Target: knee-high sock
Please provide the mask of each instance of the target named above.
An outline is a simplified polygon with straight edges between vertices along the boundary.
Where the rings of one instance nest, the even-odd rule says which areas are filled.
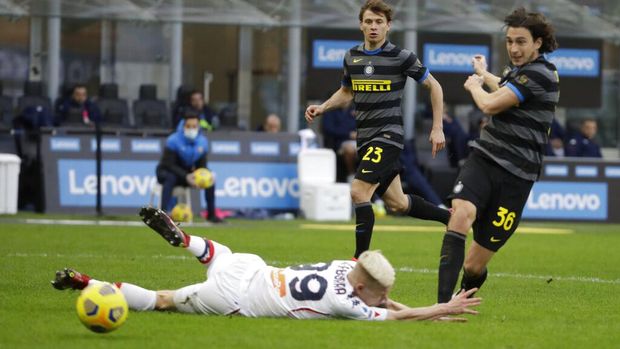
[[[465,235],[452,231],[447,231],[444,236],[441,250],[438,277],[438,303],[445,303],[450,301],[461,269],[464,261]]]
[[[204,238],[196,236],[189,235],[189,243],[186,249],[196,257],[201,263],[205,264],[209,262],[213,254],[213,244],[208,240]]]
[[[439,207],[425,200],[421,197],[416,195],[408,195],[409,201],[409,209],[406,214],[412,217],[421,219],[426,220],[432,220],[440,222],[447,225],[450,217],[450,212],[447,210]]]
[[[128,307],[133,310],[141,311],[154,310],[156,303],[156,291],[148,290],[138,286],[128,283],[115,283],[120,289],[128,303]]]
[[[487,269],[485,268],[482,274],[478,275],[472,275],[468,274],[464,269],[463,271],[463,275],[461,283],[461,289],[464,289],[466,291],[473,288],[480,288],[483,284],[485,281],[487,277]]]
[[[354,256],[356,258],[370,247],[370,243],[374,224],[374,213],[370,202],[364,202],[366,203],[357,204],[355,208],[356,218],[356,225],[355,229],[356,237],[356,248]]]

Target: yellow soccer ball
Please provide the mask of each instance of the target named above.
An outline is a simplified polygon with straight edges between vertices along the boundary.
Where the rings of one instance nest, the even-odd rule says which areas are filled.
[[[188,205],[183,203],[178,203],[180,204],[175,205],[171,212],[170,216],[174,221],[179,222],[192,222],[193,218],[193,213],[189,206]]]
[[[387,213],[384,203],[381,201],[376,201],[378,202],[372,204],[372,207],[375,218],[382,218],[386,217]]]
[[[214,182],[214,177],[212,172],[205,168],[199,168],[193,172],[195,179],[196,185],[200,188],[205,189],[210,187],[213,186]]]
[[[98,283],[89,286],[82,291],[77,300],[76,306],[77,314],[81,322],[89,329],[98,333],[105,333],[110,332],[118,328],[126,321],[128,314],[128,307],[126,299],[118,287],[109,283]]]

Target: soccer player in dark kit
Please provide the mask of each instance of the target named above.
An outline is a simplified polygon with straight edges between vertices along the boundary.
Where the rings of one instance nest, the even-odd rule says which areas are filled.
[[[374,215],[370,201],[374,193],[381,197],[390,209],[413,217],[441,222],[446,224],[450,216],[449,211],[436,206],[415,195],[404,195],[399,174],[401,167],[398,160],[403,147],[404,133],[401,106],[401,100],[407,78],[410,77],[429,90],[433,113],[433,124],[429,139],[432,144],[432,152],[433,156],[445,146],[442,122],[443,106],[443,92],[441,86],[433,77],[413,52],[399,48],[386,39],[391,26],[392,9],[381,0],[368,0],[359,11],[360,29],[364,35],[364,42],[348,51],[344,59],[344,75],[340,89],[321,105],[309,105],[304,116],[309,123],[328,110],[343,107],[353,100],[355,105],[357,136],[358,165],[354,180],[351,185],[351,197],[355,206],[356,222],[356,257],[369,248],[374,224]]]
[[[453,212],[441,247],[438,284],[438,303],[445,303],[451,299],[461,268],[463,272],[461,288],[465,290],[481,287],[487,276],[487,265],[495,253],[507,242],[518,226],[524,206],[534,182],[538,179],[551,125],[559,98],[559,80],[556,67],[545,58],[544,54],[557,48],[553,27],[541,13],[529,13],[523,8],[518,8],[505,18],[507,52],[511,62],[500,78],[487,71],[485,56],[475,56],[472,60],[475,73],[468,78],[464,86],[482,112],[491,116],[489,122],[481,131],[480,138],[473,142],[472,151],[460,172],[451,195]],[[474,239],[465,258],[465,243],[467,232],[473,227]],[[491,92],[484,91],[483,85],[487,86]]]

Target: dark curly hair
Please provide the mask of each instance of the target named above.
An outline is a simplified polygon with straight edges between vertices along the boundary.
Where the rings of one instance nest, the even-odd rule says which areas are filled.
[[[535,12],[527,12],[524,7],[520,7],[504,18],[505,27],[522,27],[528,29],[532,35],[534,41],[541,37],[542,43],[538,53],[548,53],[553,51],[558,48],[558,44],[555,38],[555,30],[552,25],[543,14]]]
[[[372,12],[378,14],[382,14],[386,16],[387,22],[391,22],[393,12],[391,7],[387,4],[381,0],[367,0],[365,4],[361,8],[359,14],[359,20],[361,23],[363,19],[363,15],[366,10],[370,10]]]

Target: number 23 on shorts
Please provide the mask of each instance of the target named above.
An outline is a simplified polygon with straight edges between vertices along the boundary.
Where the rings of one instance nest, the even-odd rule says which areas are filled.
[[[366,161],[371,161],[375,163],[379,163],[381,161],[383,149],[381,147],[377,147],[369,146],[367,149],[366,153],[361,160]]]

